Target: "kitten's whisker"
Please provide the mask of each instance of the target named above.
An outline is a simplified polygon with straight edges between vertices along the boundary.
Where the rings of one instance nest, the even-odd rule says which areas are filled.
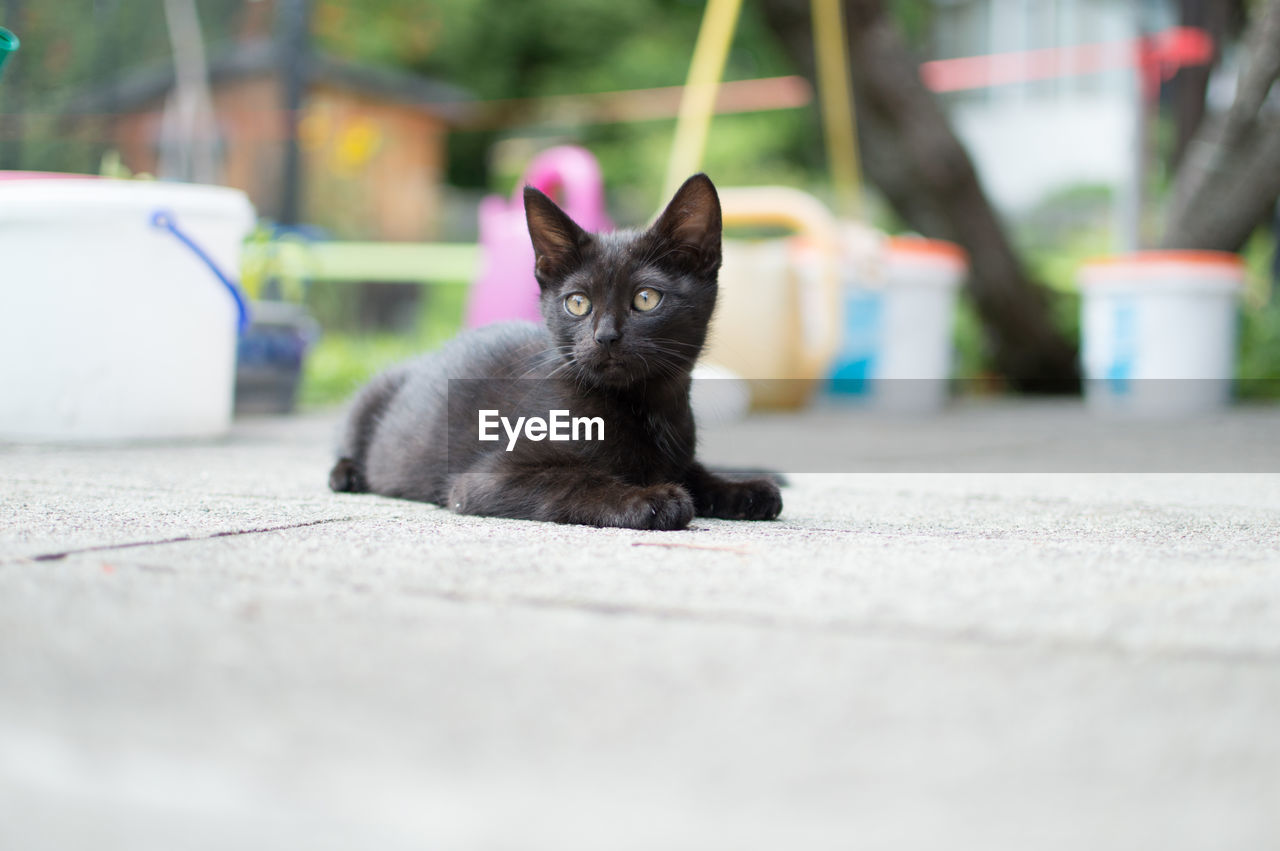
[[[655,347],[660,347],[664,349],[670,347],[681,347],[695,351],[699,351],[704,347],[700,344],[666,338],[656,338],[652,341]]]
[[[515,380],[522,380],[532,378],[533,374],[543,369],[558,360],[572,360],[571,346],[564,344],[557,344],[550,350],[540,354],[534,364]]]

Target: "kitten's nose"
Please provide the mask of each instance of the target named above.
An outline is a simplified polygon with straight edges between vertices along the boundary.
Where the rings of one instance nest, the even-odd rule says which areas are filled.
[[[615,324],[611,321],[602,321],[597,327],[595,333],[595,338],[596,342],[606,347],[610,347],[620,338],[620,334]]]

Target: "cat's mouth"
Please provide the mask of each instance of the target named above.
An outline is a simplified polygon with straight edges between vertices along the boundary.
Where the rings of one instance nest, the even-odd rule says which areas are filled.
[[[606,386],[617,387],[630,385],[643,375],[638,362],[634,359],[615,352],[599,352],[586,359],[581,358],[577,359],[581,372],[595,383]]]
[[[633,370],[628,360],[615,356],[606,356],[597,360],[594,371],[613,382],[625,382],[633,378]]]

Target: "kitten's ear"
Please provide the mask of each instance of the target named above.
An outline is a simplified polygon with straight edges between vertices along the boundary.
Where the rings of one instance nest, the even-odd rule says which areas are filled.
[[[535,275],[541,285],[545,286],[550,279],[571,272],[581,261],[581,248],[588,238],[588,234],[542,192],[531,186],[526,186],[524,190],[524,203],[528,228],[535,254]]]
[[[714,185],[706,175],[699,173],[686,180],[653,226],[651,231],[674,246],[675,254],[690,271],[705,277],[713,276],[720,266],[722,223],[720,203]]]

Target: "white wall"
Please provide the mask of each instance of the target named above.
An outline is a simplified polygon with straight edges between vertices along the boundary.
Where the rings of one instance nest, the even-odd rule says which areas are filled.
[[[968,148],[988,192],[997,206],[1009,213],[1027,209],[1056,190],[1082,183],[1111,185],[1120,191],[1133,170],[1135,122],[1133,98],[1122,92],[1020,101],[958,104],[950,111],[956,131]]]
[[[943,95],[943,100],[995,203],[1008,214],[1024,210],[1058,189],[1081,183],[1108,184],[1122,196],[1133,177],[1138,93],[1136,76],[1127,70],[1024,83]],[[1127,40],[1139,32],[1139,3],[1116,0],[938,0],[934,42],[943,58]]]

